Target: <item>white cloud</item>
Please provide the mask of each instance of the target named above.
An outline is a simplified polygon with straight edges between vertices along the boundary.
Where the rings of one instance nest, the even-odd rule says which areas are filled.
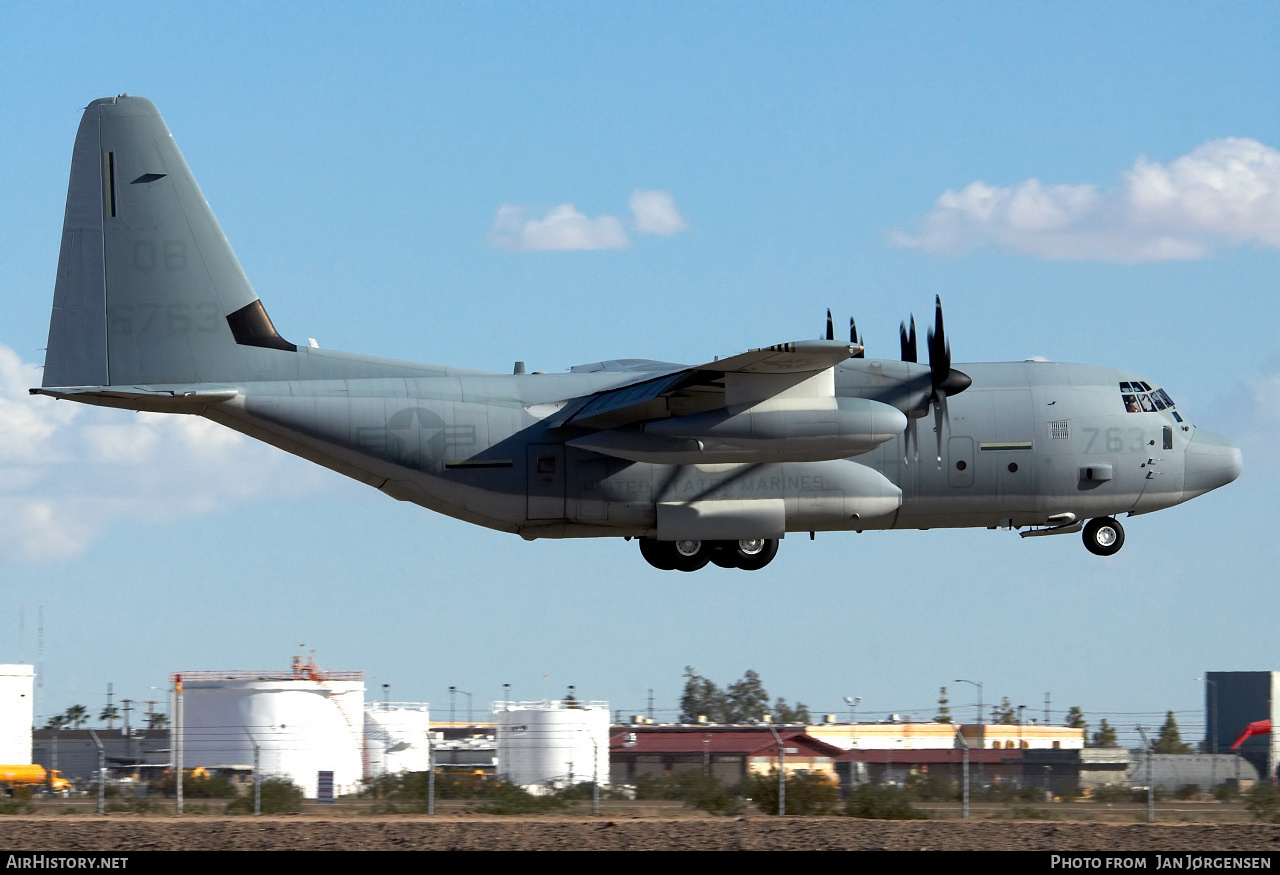
[[[503,204],[499,209],[490,232],[490,241],[498,248],[516,251],[589,250],[626,248],[630,242],[621,222],[616,217],[605,215],[592,219],[577,211],[572,204],[566,203],[552,208],[542,219],[529,218],[525,209],[514,204]]]
[[[689,227],[687,222],[676,208],[674,199],[670,193],[657,190],[636,190],[628,202],[634,216],[636,229],[639,233],[670,236]]]
[[[0,557],[52,563],[79,553],[116,523],[131,518],[158,522],[211,511],[262,495],[300,495],[320,490],[327,475],[314,466],[195,416],[140,413],[82,405],[28,394],[28,387],[40,383],[40,370],[0,344]]]
[[[1280,152],[1252,139],[1227,138],[1208,142],[1166,165],[1140,157],[1118,188],[1101,190],[1093,184],[1047,185],[1033,178],[1009,187],[996,187],[977,180],[959,191],[948,189],[920,221],[918,233],[891,232],[894,244],[947,254],[957,254],[979,248],[1048,258],[1131,262],[1202,258],[1221,248],[1251,243],[1280,249]]]
[[[504,204],[499,208],[489,235],[490,244],[498,248],[513,251],[561,251],[615,249],[626,248],[631,242],[622,221],[611,214],[590,218],[577,210],[570,202],[552,208],[541,218],[531,218],[526,208],[513,204]],[[669,236],[687,229],[689,225],[679,212],[670,193],[656,190],[636,190],[628,201],[634,218],[634,228],[636,233]]]

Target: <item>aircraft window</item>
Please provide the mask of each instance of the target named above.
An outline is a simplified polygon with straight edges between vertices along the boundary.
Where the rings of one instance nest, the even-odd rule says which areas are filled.
[[[1008,464],[1008,469],[1010,473],[1015,473],[1018,471],[1018,467],[1017,463],[1012,462]]]
[[[537,473],[542,474],[552,474],[556,473],[556,456],[540,456],[537,460]]]
[[[1169,395],[1162,389],[1151,389],[1148,383],[1141,381],[1120,381],[1119,385],[1124,409],[1129,413],[1152,412],[1168,410],[1172,411],[1175,405]],[[1180,423],[1182,421],[1175,411],[1174,415]]]
[[[1165,425],[1163,428],[1163,449],[1168,450],[1173,449],[1173,428]]]
[[[967,463],[963,460],[956,461],[956,469],[960,471],[964,471],[967,467]]]
[[[1181,423],[1184,422],[1183,418],[1175,411],[1173,411],[1173,416],[1177,422]]]

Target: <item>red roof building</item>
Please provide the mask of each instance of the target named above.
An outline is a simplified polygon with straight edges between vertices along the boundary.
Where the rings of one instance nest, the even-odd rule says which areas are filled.
[[[765,773],[778,768],[779,755],[778,745],[768,727],[680,725],[676,726],[634,726],[613,733],[610,740],[610,769],[612,783],[630,784],[643,775],[668,776],[684,771],[700,771],[727,783],[736,783],[751,774]],[[844,752],[839,748],[813,738],[801,731],[783,728],[777,730],[783,742],[785,768],[788,773],[814,772],[829,775],[835,781],[835,761]]]

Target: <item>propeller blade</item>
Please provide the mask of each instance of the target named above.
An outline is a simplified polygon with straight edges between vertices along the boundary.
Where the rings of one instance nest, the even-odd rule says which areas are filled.
[[[942,307],[940,300],[940,296],[936,296],[935,327],[928,332],[927,341],[932,380],[935,392],[945,383],[950,373],[950,363],[951,357],[949,345],[945,336]]]
[[[946,338],[940,296],[936,296],[935,327],[928,332],[927,343],[929,355],[934,400],[961,393],[972,384],[972,379],[966,374],[951,367],[951,352],[949,342]]]
[[[832,313],[829,307],[827,310],[826,333],[826,340],[834,340],[834,330]]]
[[[941,446],[944,422],[949,430],[949,412],[947,406],[945,389],[939,388],[935,393],[934,411],[937,452],[936,456],[938,467],[942,468]]]
[[[856,324],[854,318],[850,316],[850,339],[851,343],[858,345],[860,348],[858,352],[851,357],[855,358],[865,358],[865,345],[859,336],[856,328]]]
[[[918,362],[916,335],[916,329],[914,319],[912,315],[910,322],[910,330],[909,334],[906,324],[902,323],[900,327],[901,360],[905,362]]]

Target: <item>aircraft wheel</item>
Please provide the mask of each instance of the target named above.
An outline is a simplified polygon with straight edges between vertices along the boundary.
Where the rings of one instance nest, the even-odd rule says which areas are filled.
[[[721,568],[730,569],[738,568],[736,552],[736,542],[716,542],[712,549],[710,559],[711,563]]]
[[[1093,554],[1101,556],[1112,556],[1120,550],[1124,542],[1124,531],[1119,522],[1113,518],[1094,518],[1085,525],[1082,535],[1085,547]]]
[[[733,544],[732,551],[736,558],[736,567],[746,570],[758,570],[763,568],[771,562],[778,552],[779,544],[778,539],[743,539]]]
[[[674,568],[680,571],[690,572],[699,570],[707,565],[711,558],[714,548],[712,543],[699,540],[684,539],[672,542],[672,551],[675,557]]]
[[[641,554],[649,564],[657,569],[669,571],[676,569],[676,555],[672,542],[661,542],[651,538],[638,538]]]

